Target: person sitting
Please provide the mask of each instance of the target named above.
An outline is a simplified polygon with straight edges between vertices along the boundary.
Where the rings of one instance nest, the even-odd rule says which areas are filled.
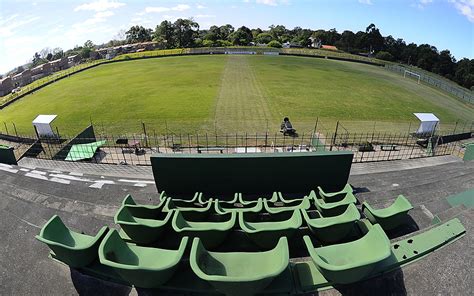
[[[292,127],[292,125],[288,117],[285,117],[282,123],[281,124],[281,132],[283,132],[285,134],[293,134],[297,131]]]

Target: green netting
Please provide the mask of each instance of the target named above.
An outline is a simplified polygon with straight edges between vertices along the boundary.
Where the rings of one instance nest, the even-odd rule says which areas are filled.
[[[1,145],[0,143],[0,149],[9,149],[10,147],[6,145]]]
[[[93,157],[97,149],[104,145],[106,142],[104,139],[103,141],[99,141],[86,144],[81,144],[73,145],[70,150],[65,160],[68,161],[76,161],[85,159],[89,159]]]

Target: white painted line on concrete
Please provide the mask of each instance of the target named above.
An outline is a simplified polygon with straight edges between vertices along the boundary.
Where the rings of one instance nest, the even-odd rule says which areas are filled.
[[[45,176],[38,174],[30,173],[26,173],[25,176],[37,179],[44,180],[48,181],[48,178]]]
[[[81,178],[73,176],[61,174],[50,174],[51,177],[55,177],[63,179],[75,181],[88,182],[94,182],[93,180],[84,178]]]
[[[18,174],[18,170],[9,168],[7,167],[0,166],[0,170],[3,171],[4,171],[16,174],[17,172]]]
[[[112,185],[116,183],[114,181],[106,180],[102,180],[98,181],[94,181],[96,182],[88,187],[93,188],[102,189],[103,185],[108,184]]]
[[[76,176],[83,176],[84,174],[83,173],[71,172],[70,171],[69,175]]]
[[[25,168],[20,168],[20,171],[27,172],[31,171],[30,170]]]
[[[48,173],[41,171],[34,170],[32,171],[31,172],[31,173],[41,175],[45,175]]]
[[[141,183],[137,183],[132,186],[139,187],[146,187],[147,185],[148,184]]]
[[[13,166],[6,164],[0,163],[0,167],[8,168],[13,169]]]
[[[59,178],[54,177],[50,179],[50,181],[58,183],[70,185],[68,184],[72,183],[68,180],[61,179]]]
[[[61,171],[55,170],[51,170],[47,172],[49,172],[55,174],[60,174],[63,172]]]
[[[155,184],[155,182],[154,181],[138,180],[120,179],[117,181],[122,182],[129,183],[133,183],[150,184]]]

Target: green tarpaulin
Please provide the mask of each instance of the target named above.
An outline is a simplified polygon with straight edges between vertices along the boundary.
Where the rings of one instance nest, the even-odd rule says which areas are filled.
[[[89,159],[93,157],[97,149],[99,148],[106,143],[105,139],[104,141],[99,141],[86,144],[81,144],[73,145],[70,150],[65,160],[68,161],[76,161],[85,159]]]

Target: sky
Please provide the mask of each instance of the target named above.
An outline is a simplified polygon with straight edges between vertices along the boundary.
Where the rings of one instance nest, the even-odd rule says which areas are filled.
[[[297,26],[314,30],[335,28],[339,33],[345,30],[362,31],[372,22],[380,29],[383,36],[391,35],[396,38],[403,38],[407,43],[414,42],[418,44],[427,43],[435,46],[440,50],[449,49],[457,60],[465,57],[474,59],[474,0],[261,0],[197,1],[91,0],[80,1],[72,0],[0,0],[0,73],[4,73],[29,61],[35,53],[46,47],[53,48],[59,47],[66,50],[82,44],[89,39],[96,44],[100,44],[120,36],[118,32],[126,30],[133,25],[141,25],[154,29],[161,21],[192,17],[204,30],[213,25],[230,24],[237,28],[244,25],[251,28],[259,27],[265,29],[274,24],[281,24],[291,29]]]

